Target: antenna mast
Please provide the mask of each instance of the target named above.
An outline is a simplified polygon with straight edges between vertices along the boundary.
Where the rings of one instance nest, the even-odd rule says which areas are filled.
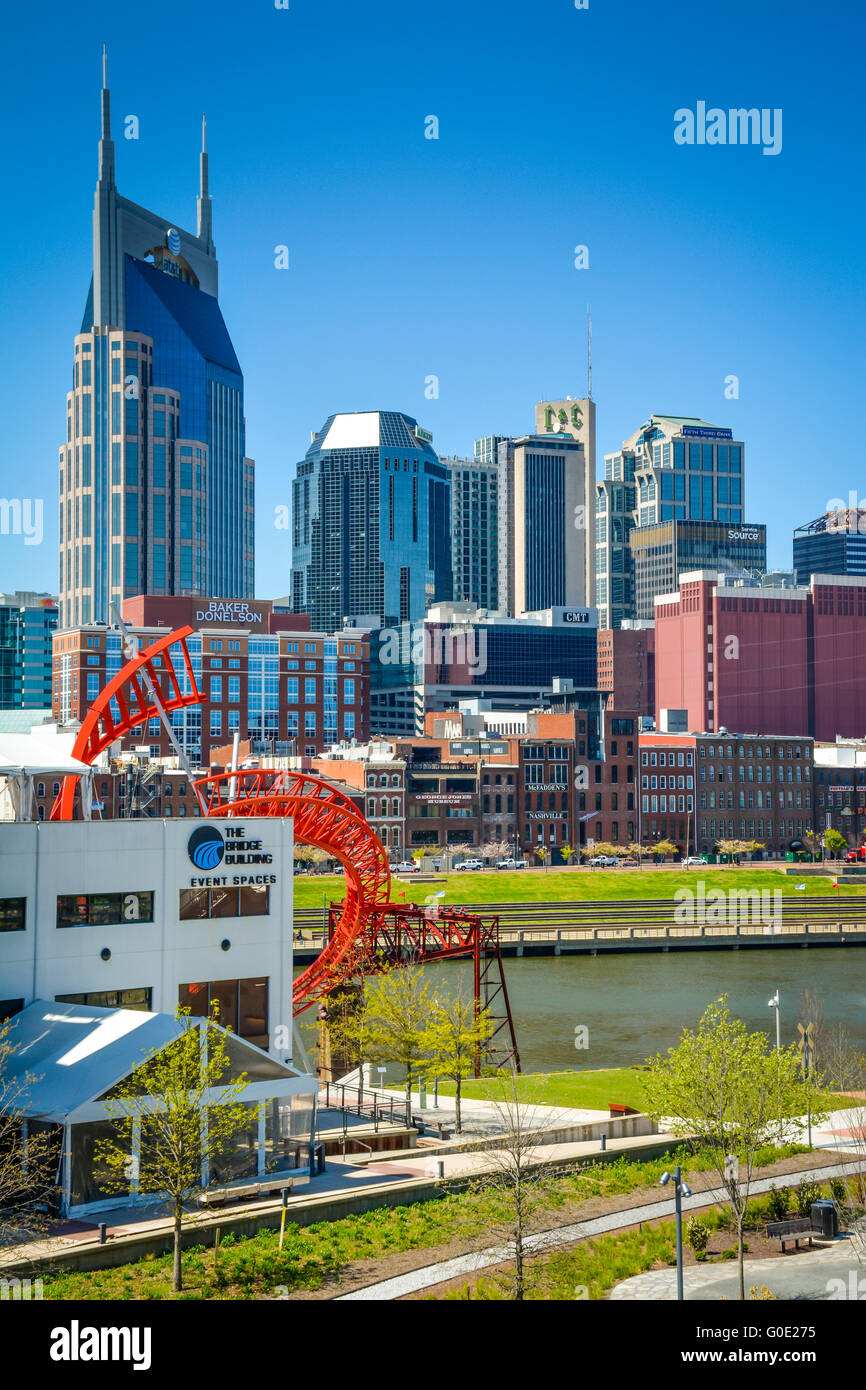
[[[589,305],[587,307],[587,399],[592,400],[592,365],[591,361],[592,339],[592,330],[591,309]]]

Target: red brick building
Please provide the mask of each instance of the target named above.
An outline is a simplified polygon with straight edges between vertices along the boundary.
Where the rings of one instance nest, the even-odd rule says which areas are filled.
[[[599,630],[597,642],[598,687],[608,695],[608,708],[636,712],[640,715],[652,717],[655,713],[655,634],[652,626]]]
[[[836,736],[860,736],[866,726],[866,578],[813,576],[808,590],[726,585],[715,573],[700,571],[680,576],[679,593],[657,599],[655,610],[656,709],[686,709],[688,729],[701,732],[725,729],[815,738],[832,742]]]
[[[714,853],[719,839],[754,840],[765,846],[765,854],[779,857],[790,850],[804,848],[803,837],[813,826],[813,740],[773,736],[743,735],[646,733],[640,735],[640,843],[649,848],[659,840],[671,840],[684,855]]]
[[[186,641],[197,683],[208,703],[178,712],[172,721],[180,745],[194,766],[209,766],[212,748],[230,743],[237,731],[256,754],[315,756],[336,742],[369,737],[369,643],[367,635],[354,630],[332,634],[310,632],[309,616],[286,613],[269,601],[220,600],[140,596],[124,602],[123,611],[134,638],[143,647],[167,630],[190,624],[196,631]],[[120,633],[100,625],[58,631],[54,636],[52,709],[55,719],[64,724],[83,718],[94,699],[124,664]],[[126,748],[145,747],[153,758],[175,752],[158,718],[123,740]],[[181,663],[175,670],[182,684],[186,677]]]

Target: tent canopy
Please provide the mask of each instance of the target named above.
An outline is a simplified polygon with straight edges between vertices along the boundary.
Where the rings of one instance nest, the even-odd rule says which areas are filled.
[[[182,1034],[187,1022],[166,1014],[37,1000],[11,1019],[8,1040],[11,1050],[4,1064],[4,1082],[13,1084],[16,1112],[29,1118],[61,1122],[86,1109],[153,1055]],[[298,1072],[230,1033],[227,1038],[232,1073],[246,1072],[250,1080],[241,1098],[257,1099],[260,1094],[279,1093],[286,1081],[297,1082]],[[203,1019],[191,1019],[192,1026],[212,1028],[218,1026]]]

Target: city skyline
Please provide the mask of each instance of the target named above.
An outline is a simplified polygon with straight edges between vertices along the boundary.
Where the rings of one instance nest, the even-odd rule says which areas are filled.
[[[55,451],[62,416],[56,403],[68,385],[68,342],[80,319],[80,289],[90,243],[86,191],[92,189],[100,54],[107,41],[115,102],[118,181],[143,204],[154,203],[184,227],[193,221],[196,128],[207,109],[226,313],[245,370],[249,453],[258,460],[256,594],[286,593],[290,562],[276,510],[289,506],[293,466],[320,421],[336,411],[402,409],[432,433],[437,454],[470,456],[471,440],[492,431],[517,438],[531,428],[535,402],[586,392],[585,312],[592,301],[599,458],[618,447],[633,419],[668,410],[718,420],[750,445],[748,515],[771,519],[768,563],[788,566],[792,531],[857,483],[846,442],[856,424],[856,391],[863,355],[854,307],[863,294],[851,254],[862,194],[843,180],[857,134],[836,117],[851,57],[832,46],[831,25],[815,38],[808,105],[790,60],[804,3],[787,7],[788,30],[750,14],[750,48],[737,41],[741,4],[719,17],[688,14],[721,57],[706,102],[785,111],[783,148],[769,160],[756,148],[683,147],[674,140],[674,112],[703,98],[700,77],[663,74],[639,90],[643,114],[637,124],[605,99],[604,70],[590,60],[615,42],[625,67],[651,42],[659,49],[676,42],[682,5],[647,15],[634,3],[617,15],[549,6],[540,45],[520,45],[530,19],[516,4],[501,7],[493,33],[480,15],[461,13],[463,48],[449,46],[451,5],[438,29],[396,27],[397,6],[384,3],[362,18],[340,3],[316,13],[297,7],[237,18],[225,43],[226,5],[213,6],[214,31],[197,34],[199,68],[164,67],[164,88],[147,77],[156,39],[99,5],[70,30],[60,22],[37,35],[53,67],[63,119],[62,159],[57,157],[57,108],[44,109],[37,73],[22,63],[5,95],[29,130],[26,164],[14,149],[9,179],[26,194],[50,166],[54,197],[66,209],[64,254],[48,257],[39,199],[27,198],[3,235],[29,293],[11,290],[2,377],[10,448],[46,507],[43,545],[24,547],[24,537],[4,537],[4,588],[52,587],[57,542]],[[528,91],[547,77],[552,53],[581,54],[579,92],[546,84],[545,103],[502,105],[466,77],[479,55],[509,73],[519,53]],[[811,379],[810,404],[823,418],[822,467],[816,471],[801,404]],[[329,44],[328,102],[314,104],[310,48]],[[633,307],[647,296],[664,308],[635,336]],[[225,80],[235,63],[257,74],[227,95]],[[394,63],[408,45],[418,61],[410,81]],[[32,19],[17,17],[23,49],[38,42]],[[587,246],[588,270],[574,267],[578,245]],[[739,399],[723,395],[730,376],[739,377]],[[139,120],[138,139],[125,139],[129,115]],[[425,138],[431,113],[439,120],[438,140]],[[273,265],[280,246],[287,248],[288,270]]]

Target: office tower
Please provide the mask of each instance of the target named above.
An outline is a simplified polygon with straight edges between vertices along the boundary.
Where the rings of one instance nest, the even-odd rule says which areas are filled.
[[[203,122],[196,234],[122,197],[117,190],[106,67],[104,58],[98,179],[93,214],[93,276],[80,331],[75,339],[72,390],[68,393],[66,441],[60,450],[60,622],[62,627],[108,620],[112,603],[139,593],[251,597],[254,589],[254,464],[246,457],[242,373],[218,304],[218,266],[213,238],[205,127]]]
[[[52,672],[52,634],[57,625],[58,612],[56,598],[46,594],[17,591],[13,594],[0,594],[0,709],[49,710],[51,706]]]
[[[563,400],[538,402],[535,408],[535,431],[536,435],[566,433],[583,443],[584,450],[584,469],[582,483],[583,495],[580,502],[584,509],[584,560],[586,576],[584,601],[588,604],[594,603],[596,558],[594,541],[596,494],[596,404],[589,396],[577,399],[568,396]]]
[[[653,621],[656,597],[677,590],[680,575],[687,571],[709,569],[734,576],[760,575],[766,570],[766,525],[731,525],[719,521],[674,520],[633,528],[630,535],[633,577],[633,600],[635,619]]]
[[[498,465],[495,460],[484,462],[447,457],[444,461],[451,474],[451,540],[454,601],[470,601],[481,608],[496,609],[498,602],[499,562],[499,510]]]
[[[831,575],[866,575],[866,510],[854,506],[831,511],[812,522],[796,529],[793,541],[793,560],[797,584],[807,585],[813,573]]]
[[[452,597],[450,472],[432,449],[432,437],[407,415],[392,410],[333,414],[314,436],[293,484],[292,608],[309,614],[314,628],[331,631],[341,626],[344,618],[363,619],[372,627],[388,626],[422,618],[430,601]]]
[[[630,538],[633,530],[665,522],[690,521],[720,522],[737,532],[744,519],[744,447],[742,441],[734,441],[731,429],[715,426],[697,418],[654,414],[614,452],[605,456],[605,478],[596,484],[597,522],[595,540],[596,562],[595,600],[602,628],[618,627],[624,619],[653,616],[638,609]]]
[[[584,444],[567,432],[504,439],[498,443],[500,563],[498,609],[518,618],[522,613],[554,607],[587,607],[586,454]]]

